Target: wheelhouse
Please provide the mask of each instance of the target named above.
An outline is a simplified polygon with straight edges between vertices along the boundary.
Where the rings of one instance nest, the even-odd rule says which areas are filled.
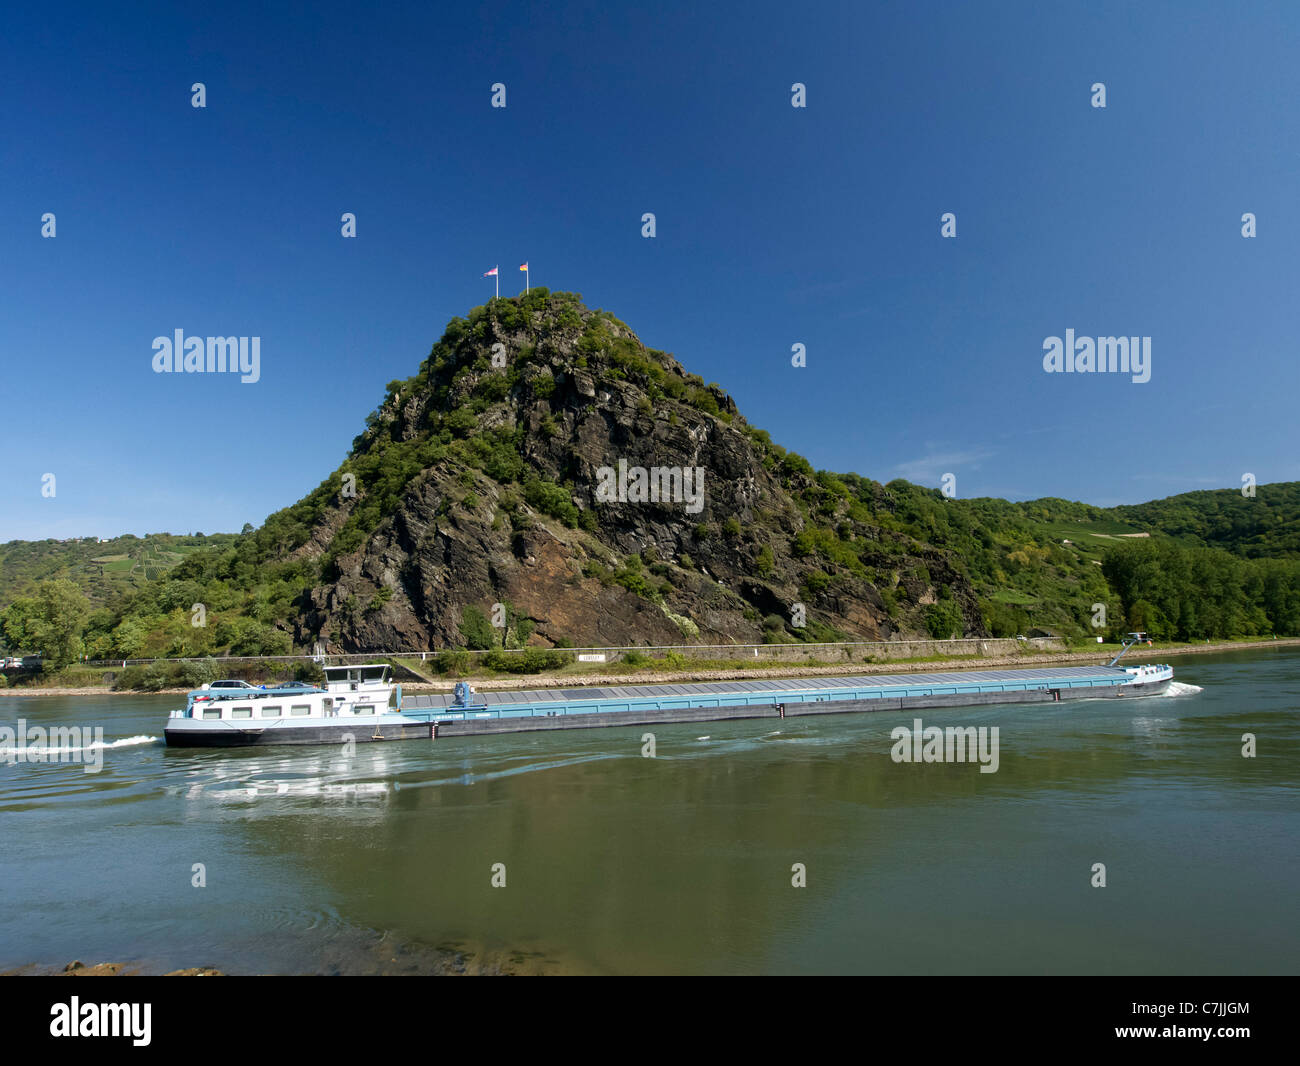
[[[362,691],[373,688],[389,686],[391,667],[387,664],[358,665],[323,667],[329,691]]]
[[[326,689],[334,701],[338,713],[361,715],[387,713],[395,687],[390,680],[391,667],[387,664],[364,664],[357,665],[325,667]]]

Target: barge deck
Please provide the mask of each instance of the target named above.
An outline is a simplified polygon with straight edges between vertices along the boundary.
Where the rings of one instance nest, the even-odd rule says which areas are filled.
[[[1057,701],[1085,698],[1127,698],[1164,693],[1172,673],[1143,683],[1124,669],[1107,667],[1067,667],[1051,669],[970,671],[896,675],[887,674],[808,679],[768,679],[705,683],[473,693],[474,705],[458,707],[451,695],[409,695],[401,701],[401,716],[436,726],[436,736],[478,735],[505,732],[756,718],[781,718],[807,715]]]

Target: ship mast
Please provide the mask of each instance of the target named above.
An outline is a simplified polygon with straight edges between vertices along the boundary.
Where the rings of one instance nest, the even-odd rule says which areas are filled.
[[[1114,667],[1128,650],[1135,645],[1145,641],[1149,642],[1146,632],[1132,632],[1127,635],[1122,642],[1123,646],[1116,656],[1107,664],[1107,667]]]

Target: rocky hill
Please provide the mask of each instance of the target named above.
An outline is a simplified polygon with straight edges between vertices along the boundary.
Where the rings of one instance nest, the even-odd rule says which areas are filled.
[[[414,378],[393,383],[347,460],[293,517],[300,531],[293,558],[318,562],[320,578],[308,591],[293,636],[304,647],[320,639],[330,650],[473,645],[485,619],[505,629],[507,643],[596,645],[758,642],[780,630],[783,639],[887,639],[896,632],[925,633],[924,610],[941,599],[951,605],[952,629],[980,635],[984,629],[974,591],[946,554],[871,522],[871,512],[889,503],[884,488],[871,482],[872,504],[823,488],[809,465],[745,423],[728,394],[686,372],[672,356],[647,348],[627,326],[607,313],[586,309],[577,296],[538,289],[524,297],[496,300],[451,323]]]

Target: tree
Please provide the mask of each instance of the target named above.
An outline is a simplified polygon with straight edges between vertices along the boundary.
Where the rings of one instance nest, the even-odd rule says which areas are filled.
[[[122,659],[137,658],[145,645],[149,634],[148,627],[138,618],[126,618],[112,631],[112,646]]]
[[[466,642],[466,647],[473,650],[486,650],[494,647],[496,643],[496,633],[483,611],[474,605],[468,605],[463,611],[459,629]]]
[[[82,653],[81,633],[91,609],[90,601],[73,582],[65,579],[43,582],[36,596],[16,600],[0,616],[0,629],[6,642],[16,650],[28,650],[38,652],[49,666],[57,668],[76,661]]]
[[[35,598],[20,598],[13,601],[0,615],[0,636],[11,651],[28,651],[34,648],[34,634],[37,621],[37,604]]]
[[[1146,600],[1138,600],[1131,605],[1126,613],[1129,630],[1145,632],[1154,639],[1168,639],[1172,634],[1173,628],[1159,608]]]
[[[925,612],[925,624],[931,636],[935,639],[949,639],[955,634],[960,635],[963,627],[963,620],[961,612],[955,600],[945,599],[930,605]]]

